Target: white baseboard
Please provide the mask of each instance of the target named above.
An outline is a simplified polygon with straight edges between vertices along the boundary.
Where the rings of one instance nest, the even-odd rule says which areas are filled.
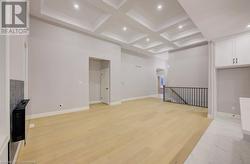
[[[18,145],[14,158],[12,162],[14,164],[16,164],[17,160],[18,157],[21,149],[21,147],[24,143],[24,141],[20,141],[18,144]]]
[[[156,94],[155,97],[161,99],[163,99],[163,94]]]
[[[85,106],[87,107],[83,107],[71,109],[64,109],[66,110],[56,111],[56,110],[51,112],[35,114],[28,115],[26,116],[26,120],[41,118],[51,116],[59,115],[69,113],[84,111],[89,109],[89,106]],[[118,101],[112,102],[108,105],[114,106],[112,105],[120,105],[122,102],[127,101],[142,99],[147,98],[159,98],[159,95],[157,94],[153,95],[144,96],[136,97],[123,99],[122,101]],[[99,103],[102,101],[94,101],[90,102],[90,104],[95,103]]]
[[[119,101],[115,101],[117,102],[112,102],[108,105],[114,106],[112,105],[119,105],[123,102]]]
[[[142,96],[138,97],[134,97],[130,98],[122,99],[122,101],[111,102],[109,105],[113,106],[114,105],[118,105],[122,104],[122,102],[130,101],[135,100],[149,98],[160,98],[158,94],[156,94],[154,95]]]
[[[2,156],[2,154],[8,146],[8,143],[10,139],[10,137],[6,135],[7,136],[2,136],[0,133],[0,156]]]
[[[214,116],[210,114],[209,113],[207,117],[210,119],[214,119]]]
[[[90,105],[95,104],[102,103],[102,101],[92,101],[91,100]]]
[[[59,115],[69,113],[84,111],[89,109],[89,106],[85,106],[85,107],[76,108],[72,109],[67,109],[59,111],[55,111],[44,113],[34,114],[28,115],[26,116],[26,120],[28,120],[33,119],[46,117],[51,116]]]
[[[239,119],[240,121],[240,115],[228,113],[220,112],[218,112],[217,111],[216,116],[230,118]]]
[[[154,94],[154,95],[143,96],[128,98],[126,98],[122,100],[123,102],[135,100],[149,98],[159,98],[159,95],[158,94]]]

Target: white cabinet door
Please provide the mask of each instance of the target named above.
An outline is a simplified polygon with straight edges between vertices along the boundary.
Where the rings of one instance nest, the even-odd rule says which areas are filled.
[[[233,65],[234,51],[234,41],[233,39],[229,39],[227,40],[219,41],[215,42],[215,66],[218,67],[222,67],[229,66]]]
[[[235,43],[236,41],[235,46],[236,54],[238,61],[237,65],[245,65],[250,64],[250,34],[245,34],[247,35],[244,35],[237,37]]]

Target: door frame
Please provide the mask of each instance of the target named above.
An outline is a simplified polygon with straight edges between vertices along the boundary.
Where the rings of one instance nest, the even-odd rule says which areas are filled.
[[[109,82],[108,86],[109,84],[109,89],[108,93],[109,95],[109,99],[107,105],[110,105],[111,103],[111,60],[101,58],[89,56],[88,61],[88,73],[90,73],[90,66],[89,66],[91,58],[93,60],[105,61],[108,62],[109,74]],[[89,95],[88,93],[89,99],[89,106],[90,104],[90,83],[88,88],[89,90]],[[100,88],[100,96],[101,94],[101,86]],[[102,103],[103,103],[101,100],[99,101]],[[91,75],[87,76],[90,77],[90,76]],[[90,81],[89,79],[88,82]],[[104,104],[106,104],[105,102]],[[101,84],[101,81],[100,82]]]
[[[110,105],[110,99],[111,91],[110,93],[111,88],[110,90],[111,84],[110,86],[111,82],[110,73],[111,73],[110,69],[111,69],[110,65],[111,61],[109,60],[100,60],[106,62],[107,62],[108,66],[108,77],[109,75],[108,79],[109,83],[108,81],[108,102],[107,103],[103,102],[102,103]],[[102,91],[102,84],[100,87],[100,91]],[[100,82],[101,84],[101,81]]]

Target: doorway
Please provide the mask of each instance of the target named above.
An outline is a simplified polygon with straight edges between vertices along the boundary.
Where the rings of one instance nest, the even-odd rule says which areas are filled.
[[[109,60],[105,60],[94,58],[89,58],[89,96],[90,104],[95,104],[99,103],[110,104],[110,62]]]
[[[157,85],[158,93],[159,95],[163,94],[163,86],[166,85],[166,74],[164,69],[158,69],[156,70],[157,76]]]

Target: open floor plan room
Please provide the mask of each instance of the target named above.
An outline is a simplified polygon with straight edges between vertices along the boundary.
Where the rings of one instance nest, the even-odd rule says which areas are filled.
[[[0,164],[250,164],[250,0],[245,0],[0,0]]]

